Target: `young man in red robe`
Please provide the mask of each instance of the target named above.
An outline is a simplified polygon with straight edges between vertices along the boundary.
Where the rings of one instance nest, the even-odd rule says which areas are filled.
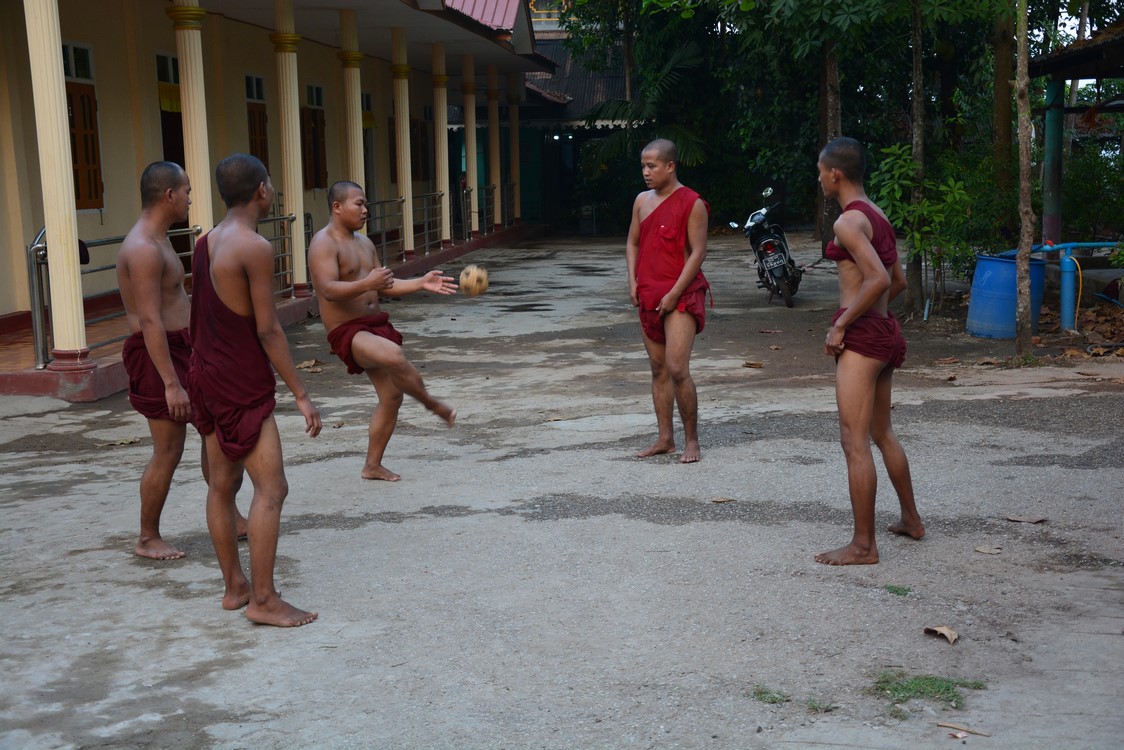
[[[187,390],[191,349],[188,328],[190,309],[184,286],[184,267],[167,236],[170,226],[188,218],[191,184],[181,165],[162,160],[148,165],[140,178],[142,213],[124,240],[115,260],[118,283],[131,334],[123,346],[123,360],[129,380],[128,395],[133,408],[147,419],[154,450],[140,481],[141,510],[139,536],[133,552],[138,556],[158,560],[180,559],[186,554],[161,538],[160,520],[175,470],[182,458],[191,411]],[[235,510],[239,534],[244,536],[246,520]],[[205,446],[202,461],[204,479],[207,475]]]
[[[709,207],[696,192],[677,181],[678,150],[672,141],[660,138],[646,145],[641,154],[642,175],[649,190],[639,193],[634,202],[626,249],[631,304],[639,309],[643,340],[652,370],[652,393],[658,428],[657,440],[636,456],[642,458],[676,451],[673,429],[673,410],[677,405],[684,431],[684,448],[679,461],[685,464],[699,461],[701,457],[697,427],[697,391],[688,366],[695,337],[705,326],[705,300],[709,285],[700,269],[705,258]]]
[[[388,313],[380,310],[379,297],[400,297],[422,290],[444,295],[455,294],[457,283],[439,270],[432,270],[420,277],[402,280],[394,278],[392,271],[380,263],[373,242],[361,232],[368,219],[368,205],[364,190],[356,182],[340,181],[331,186],[328,197],[331,215],[329,224],[314,236],[309,246],[309,267],[331,349],[346,365],[349,374],[366,373],[379,399],[369,422],[367,455],[361,474],[363,479],[399,481],[401,476],[382,465],[383,457],[394,430],[404,395],[408,394],[451,427],[455,424],[456,411],[429,393],[418,371],[405,355],[401,345],[403,338],[390,322]]]
[[[275,369],[295,397],[296,406],[305,419],[307,434],[316,437],[323,424],[293,363],[286,337],[277,319],[273,294],[274,252],[270,242],[256,232],[258,222],[270,212],[275,193],[263,162],[245,153],[224,158],[216,169],[216,182],[228,212],[223,220],[197,242],[193,262],[193,292],[191,300],[191,401],[196,424],[206,441],[209,472],[207,523],[226,586],[221,606],[229,611],[246,607],[245,617],[256,623],[290,627],[311,623],[318,614],[301,610],[282,599],[274,586],[273,576],[282,506],[288,492],[279,433],[273,414],[275,403]],[[251,581],[243,573],[236,542],[234,494],[244,468],[255,486],[248,518]]]
[[[871,564],[879,562],[874,525],[877,478],[870,441],[878,447],[899,501],[902,520],[890,525],[888,531],[920,540],[926,533],[916,507],[908,459],[891,426],[892,372],[904,362],[906,345],[899,323],[887,306],[907,285],[898,257],[895,232],[883,212],[867,196],[864,189],[865,153],[860,142],[843,136],[828,143],[821,152],[818,163],[819,181],[826,200],[837,200],[842,212],[833,227],[835,236],[826,248],[825,257],[837,262],[840,302],[825,339],[824,353],[836,359],[835,385],[842,443],[846,458],[850,497],[854,518],[854,532],[850,544],[814,556],[817,562],[832,565]]]

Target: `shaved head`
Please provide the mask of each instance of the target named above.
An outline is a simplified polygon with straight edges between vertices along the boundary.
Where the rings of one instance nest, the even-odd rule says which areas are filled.
[[[820,161],[830,169],[838,169],[848,181],[862,184],[866,168],[865,150],[860,142],[855,139],[847,137],[839,137],[829,142],[820,153]]]
[[[658,138],[648,143],[642,151],[642,154],[653,151],[657,153],[659,160],[665,162],[678,162],[679,158],[677,146],[671,140],[664,138]]]
[[[188,180],[186,173],[180,165],[169,161],[158,161],[148,165],[142,173],[140,184],[141,204],[143,208],[149,208],[156,204],[167,190],[175,190]]]

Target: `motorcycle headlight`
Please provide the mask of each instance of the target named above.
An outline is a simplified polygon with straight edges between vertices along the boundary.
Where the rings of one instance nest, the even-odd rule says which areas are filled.
[[[765,218],[765,211],[757,211],[752,214],[749,220],[749,224],[755,224],[763,222]]]

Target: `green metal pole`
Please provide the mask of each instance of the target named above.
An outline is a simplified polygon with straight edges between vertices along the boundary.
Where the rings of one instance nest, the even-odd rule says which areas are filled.
[[[1065,82],[1060,79],[1050,79],[1046,89],[1045,142],[1043,173],[1043,216],[1042,241],[1058,243],[1060,239],[1062,184],[1062,166],[1064,131],[1064,96]]]

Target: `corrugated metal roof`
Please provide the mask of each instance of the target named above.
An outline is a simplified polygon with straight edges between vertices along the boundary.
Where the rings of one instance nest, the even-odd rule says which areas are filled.
[[[536,47],[538,52],[557,63],[558,67],[553,75],[542,73],[526,73],[527,83],[546,94],[552,101],[566,101],[566,118],[575,121],[583,120],[596,105],[604,101],[624,99],[625,91],[623,72],[619,69],[600,72],[593,72],[579,65],[572,57],[562,38],[547,39],[539,38]]]
[[[491,28],[501,30],[510,30],[514,29],[519,8],[524,0],[445,0],[445,4],[448,9],[455,10]]]

